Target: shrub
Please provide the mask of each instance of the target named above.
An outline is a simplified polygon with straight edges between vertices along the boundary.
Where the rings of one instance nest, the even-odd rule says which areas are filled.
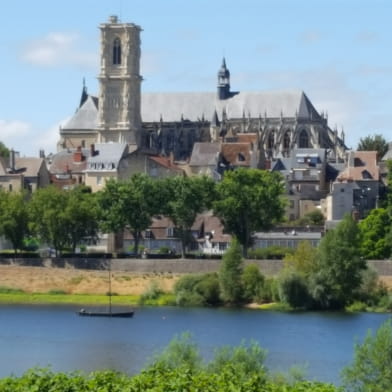
[[[216,273],[210,273],[212,274],[192,275],[185,275],[178,280],[175,285],[174,290],[176,297],[176,303],[181,306],[213,306],[221,304],[220,297],[220,293],[218,277]]]
[[[249,264],[245,266],[242,275],[242,281],[244,292],[244,300],[249,302],[256,301],[256,302],[260,300],[261,295],[263,288],[265,278],[260,271],[258,266],[255,264]]]
[[[374,335],[369,331],[362,344],[356,343],[355,348],[354,359],[351,365],[347,366],[342,373],[342,379],[347,391],[360,392],[382,392],[391,391],[392,379],[392,327],[391,320],[387,320],[378,330]]]
[[[266,369],[264,364],[266,356],[266,351],[261,348],[256,342],[252,342],[248,345],[241,341],[241,345],[234,347],[225,346],[215,351],[214,359],[208,365],[209,371],[216,373],[221,373],[229,366],[235,370],[237,376],[241,376],[245,379],[253,374],[263,374],[266,378]]]
[[[298,273],[293,270],[285,270],[279,278],[279,294],[281,301],[286,303],[295,308],[306,308],[310,306],[311,302],[311,297],[308,288],[307,283],[303,275]]]
[[[150,300],[156,300],[164,293],[160,286],[158,282],[154,280],[150,284],[147,290],[140,296],[140,301],[139,299],[140,304],[143,304]]]
[[[184,366],[191,372],[201,369],[202,361],[198,348],[190,333],[186,332],[180,335],[175,337],[163,351],[163,352],[154,358],[154,365],[161,369],[173,370]]]
[[[279,290],[278,283],[276,279],[271,277],[272,278],[266,278],[264,281],[260,294],[259,301],[262,302],[274,302],[279,301]]]
[[[287,254],[291,254],[295,251],[293,250],[295,249],[276,246],[269,246],[271,247],[252,249],[251,248],[248,252],[248,258],[251,259],[258,259],[262,260],[271,259],[283,259]]]

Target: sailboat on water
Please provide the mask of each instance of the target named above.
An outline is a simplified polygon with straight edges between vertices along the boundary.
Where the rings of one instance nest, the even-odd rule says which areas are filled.
[[[109,299],[109,306],[107,311],[93,311],[87,310],[83,308],[76,313],[80,316],[99,317],[110,317],[125,318],[129,318],[133,317],[134,313],[134,311],[133,310],[127,311],[113,311],[112,306],[112,301],[111,278],[111,260],[109,259],[108,267],[109,277],[109,291],[108,295]]]

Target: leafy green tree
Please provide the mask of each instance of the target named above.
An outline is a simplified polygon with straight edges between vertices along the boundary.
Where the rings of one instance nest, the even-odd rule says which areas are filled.
[[[369,259],[383,259],[388,258],[391,254],[392,248],[392,244],[389,240],[388,234],[391,230],[391,217],[385,209],[380,208],[378,209],[373,209],[368,216],[359,223],[359,228],[362,236],[361,251],[364,258]]]
[[[310,241],[301,241],[298,246],[293,253],[287,253],[283,260],[285,268],[292,269],[306,277],[307,277],[314,271],[316,267],[317,253],[317,249],[311,245]]]
[[[52,186],[37,190],[33,195],[29,207],[29,212],[32,231],[44,242],[54,248],[57,256],[64,249],[69,248],[74,251],[77,245],[86,238],[92,238],[96,237],[98,228],[97,209],[95,200],[95,196],[84,187],[78,187],[69,191],[61,190]]]
[[[367,268],[365,260],[361,257],[360,248],[360,234],[358,226],[351,216],[347,214],[335,229],[328,231],[321,241],[318,254],[316,266],[316,271],[311,278],[311,293],[320,308],[342,308],[347,304],[351,303],[354,298],[356,289],[361,285],[362,279],[362,271]]]
[[[15,254],[17,254],[18,250],[23,248],[24,240],[28,232],[28,214],[25,196],[23,193],[15,193],[11,192],[9,193],[1,191],[0,194],[0,233],[6,237],[12,244]]]
[[[250,247],[253,233],[258,230],[264,231],[269,230],[272,226],[283,218],[285,204],[282,197],[284,190],[282,178],[278,173],[254,169],[239,168],[233,171],[229,171],[225,172],[224,178],[217,186],[217,190],[219,199],[214,203],[214,212],[222,221],[226,231],[236,236],[243,247],[243,255],[246,256],[248,248]]]
[[[218,275],[219,276],[219,280],[221,296],[223,301],[230,304],[238,304],[242,302],[243,298],[243,289],[242,280],[243,262],[240,244],[236,238],[234,237],[229,248],[223,256]]]
[[[383,156],[385,155],[388,150],[388,144],[384,137],[380,134],[376,134],[374,135],[369,135],[363,138],[360,138],[357,148],[358,151],[377,151],[377,161],[380,161]]]
[[[134,238],[134,248],[137,254],[142,231],[147,229],[152,224],[152,218],[159,210],[157,195],[159,193],[158,182],[143,174],[136,174],[126,181],[118,181],[112,180],[107,182],[105,188],[98,195],[98,202],[100,213],[100,218],[102,229],[108,232],[117,232],[126,228],[130,230]]]
[[[164,179],[161,184],[163,189],[166,193],[166,204],[164,202],[163,213],[169,217],[173,222],[180,235],[182,248],[182,256],[184,257],[188,240],[189,233],[197,215],[210,208],[215,195],[215,184],[212,179],[205,176],[195,177],[186,177],[176,176]]]
[[[354,358],[353,362],[344,369],[342,373],[343,383],[347,391],[358,392],[388,392],[392,391],[392,323],[388,319],[378,330],[374,335],[369,331],[362,344],[356,342],[355,349]]]
[[[54,248],[56,255],[69,244],[69,220],[66,215],[65,211],[67,204],[68,194],[64,191],[50,185],[49,187],[38,189],[32,196],[29,206],[29,212],[31,228],[32,232],[38,236],[41,241]]]
[[[92,194],[90,190],[83,187],[77,187],[70,191],[69,191],[64,210],[65,218],[68,223],[68,244],[74,253],[78,244],[83,240],[87,238],[92,239],[96,239],[98,232],[98,208],[95,194]]]
[[[1,143],[0,141],[0,157],[7,158],[9,158],[10,151],[9,150],[2,141]]]
[[[257,264],[252,263],[245,266],[243,270],[242,277],[242,281],[244,293],[243,292],[244,300],[249,302],[254,301],[256,302],[259,301],[262,295],[262,291],[264,286],[264,280],[265,280],[264,276],[261,272]]]

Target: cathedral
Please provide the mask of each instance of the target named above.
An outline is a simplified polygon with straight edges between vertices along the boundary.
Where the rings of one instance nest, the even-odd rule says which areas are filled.
[[[142,93],[141,88],[140,61],[141,51],[140,37],[141,27],[131,23],[123,23],[115,16],[111,16],[108,22],[100,25],[101,41],[99,84],[99,97],[89,95],[84,84],[79,107],[74,115],[60,130],[59,150],[83,148],[87,148],[96,143],[126,143],[144,154],[159,156],[173,156],[176,161],[189,161],[195,142],[235,142],[239,134],[250,133],[257,135],[257,148],[266,160],[272,161],[284,157],[290,157],[291,150],[301,148],[326,149],[330,161],[338,161],[342,159],[346,150],[343,131],[339,136],[337,130],[329,128],[327,115],[318,112],[303,91],[231,91],[229,70],[224,59],[218,72],[216,90],[211,92],[153,93]]]

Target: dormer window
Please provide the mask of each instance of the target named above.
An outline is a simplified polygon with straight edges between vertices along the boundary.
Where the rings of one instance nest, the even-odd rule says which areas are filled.
[[[121,42],[119,38],[115,38],[113,45],[113,65],[120,65],[121,63]]]

